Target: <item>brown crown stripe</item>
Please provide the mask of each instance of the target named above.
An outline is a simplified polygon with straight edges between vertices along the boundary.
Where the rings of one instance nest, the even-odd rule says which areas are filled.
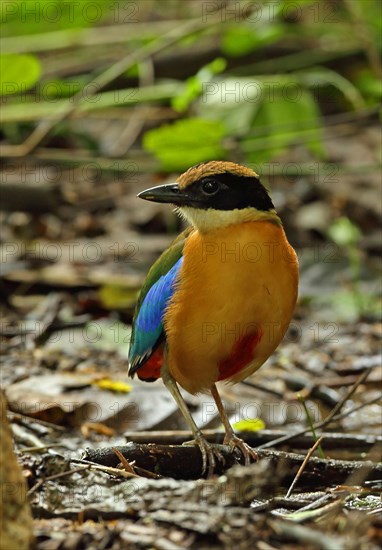
[[[193,182],[197,181],[205,177],[228,172],[238,176],[251,177],[260,177],[251,169],[246,167],[232,162],[214,161],[209,161],[211,162],[202,163],[190,168],[184,173],[178,177],[177,182],[180,188],[185,188]]]

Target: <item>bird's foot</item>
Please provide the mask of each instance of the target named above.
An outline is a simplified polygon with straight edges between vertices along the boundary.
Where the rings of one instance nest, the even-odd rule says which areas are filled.
[[[255,463],[258,459],[258,456],[255,450],[234,434],[226,435],[223,444],[228,445],[233,451],[236,447],[241,451],[245,459],[245,465],[249,465],[251,461]]]
[[[183,443],[183,445],[197,445],[201,451],[202,457],[202,475],[207,474],[208,479],[213,475],[217,462],[221,462],[224,463],[224,458],[221,452],[217,446],[209,443],[201,433],[200,436],[196,436],[194,440]]]

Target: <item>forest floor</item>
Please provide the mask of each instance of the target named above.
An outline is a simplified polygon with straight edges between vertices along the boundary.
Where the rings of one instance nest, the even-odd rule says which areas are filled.
[[[37,214],[26,211],[7,214],[7,268],[3,279],[2,382],[9,404],[9,417],[15,440],[15,450],[28,485],[38,550],[135,547],[168,549],[189,548],[328,549],[377,548],[382,538],[381,478],[381,374],[380,355],[381,325],[375,313],[375,278],[377,270],[373,200],[364,198],[356,206],[357,223],[367,227],[356,250],[363,262],[358,281],[354,282],[347,250],[324,238],[319,228],[307,229],[301,212],[310,207],[309,226],[321,222],[312,211],[335,208],[340,194],[350,187],[309,187],[316,199],[304,202],[302,179],[283,186],[283,180],[275,183],[286,228],[299,253],[301,270],[300,301],[284,341],[261,370],[239,386],[221,386],[221,393],[232,421],[262,419],[245,425],[242,436],[259,451],[259,463],[244,467],[236,466],[210,479],[194,479],[201,476],[200,457],[193,448],[160,447],[190,439],[179,411],[161,382],[149,384],[127,378],[127,352],[135,297],[150,264],[172,238],[168,231],[181,228],[167,207],[135,202],[136,192],[155,183],[140,175],[127,185],[110,181],[103,189],[84,184],[76,189],[75,205],[61,207],[58,214]],[[221,442],[222,430],[211,398],[184,395],[197,422],[214,442]],[[299,467],[316,440],[308,423],[314,423],[322,442],[308,461],[291,493],[287,494]],[[114,447],[121,449],[131,467],[114,453]],[[289,203],[300,201],[297,217]],[[99,452],[106,447],[108,456]]]

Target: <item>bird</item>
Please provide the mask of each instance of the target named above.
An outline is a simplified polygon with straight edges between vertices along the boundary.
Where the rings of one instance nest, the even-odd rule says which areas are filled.
[[[130,348],[128,358],[129,376],[150,382],[161,378],[176,402],[195,438],[190,443],[198,445],[202,456],[203,474],[212,475],[217,464],[223,458],[217,446],[208,442],[194,420],[180,391],[179,386],[191,394],[210,393],[214,400],[225,430],[224,444],[229,446],[232,451],[237,448],[243,453],[246,465],[257,459],[256,451],[234,433],[217,388],[217,382],[238,383],[254,373],[269,358],[281,341],[293,316],[298,292],[298,261],[296,253],[288,241],[280,218],[276,211],[268,191],[257,174],[249,167],[227,161],[208,161],[193,166],[177,178],[176,182],[156,186],[140,192],[137,196],[144,200],[173,205],[177,213],[188,222],[188,226],[159,257],[149,271],[139,294],[133,319]]]

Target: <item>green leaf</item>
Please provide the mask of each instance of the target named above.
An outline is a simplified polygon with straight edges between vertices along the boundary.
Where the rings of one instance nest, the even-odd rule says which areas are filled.
[[[217,74],[224,71],[226,67],[226,59],[219,57],[201,68],[196,74],[187,79],[184,87],[181,93],[179,93],[176,97],[172,99],[171,106],[178,112],[182,112],[186,110],[192,102],[202,94],[203,89],[203,85],[211,81],[212,77]]]
[[[224,71],[227,65],[227,63],[225,59],[221,57],[218,57],[211,62],[206,66],[211,72],[213,75],[219,74]]]
[[[183,91],[179,95],[172,99],[171,106],[178,112],[182,112],[186,110],[192,101],[200,95],[202,91],[202,85],[197,76],[193,76],[188,78],[186,82]]]
[[[280,39],[285,34],[284,26],[280,24],[274,24],[255,28],[251,26],[237,25],[230,27],[224,34],[222,40],[222,51],[227,55],[233,57],[241,56],[260,48],[273,43]]]
[[[225,151],[222,145],[222,141],[226,134],[226,128],[220,121],[212,121],[196,118],[187,119],[180,120],[173,124],[160,127],[146,132],[143,139],[143,145],[144,149],[152,153],[160,161],[162,169],[169,171],[180,171],[200,162],[208,160],[225,158]]]
[[[41,68],[39,60],[35,56],[28,54],[19,55],[13,54],[8,55],[0,55],[0,95],[7,95],[19,93],[23,93],[37,83],[41,74]]]
[[[115,285],[105,285],[100,288],[98,292],[98,296],[103,306],[108,309],[125,309],[132,306],[136,299],[136,290],[124,287],[120,287]]]
[[[361,236],[361,232],[357,225],[352,222],[349,218],[345,217],[340,217],[332,223],[328,230],[328,235],[337,245],[342,246],[355,246],[358,242]]]

